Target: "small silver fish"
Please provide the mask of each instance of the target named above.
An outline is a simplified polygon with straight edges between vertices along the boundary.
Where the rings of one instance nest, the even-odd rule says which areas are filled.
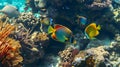
[[[7,5],[1,10],[0,11],[1,12],[5,14],[9,17],[12,18],[13,17],[17,17],[21,14],[20,13],[15,6],[9,5]]]

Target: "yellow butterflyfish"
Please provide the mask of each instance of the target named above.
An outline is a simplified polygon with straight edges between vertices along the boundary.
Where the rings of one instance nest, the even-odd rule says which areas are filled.
[[[98,35],[99,35],[99,31],[101,28],[101,26],[99,24],[97,27],[96,23],[92,23],[88,25],[85,29],[85,33],[87,37],[87,38],[92,39],[96,38],[94,37]]]

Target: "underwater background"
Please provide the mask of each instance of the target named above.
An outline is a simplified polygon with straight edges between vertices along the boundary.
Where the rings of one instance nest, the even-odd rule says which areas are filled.
[[[120,67],[120,0],[0,0],[0,67]]]

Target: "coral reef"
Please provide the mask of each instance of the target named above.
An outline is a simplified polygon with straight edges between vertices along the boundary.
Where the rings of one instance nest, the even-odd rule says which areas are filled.
[[[21,40],[19,41],[25,44],[29,45],[33,47],[36,47],[34,45],[36,44],[46,43],[49,39],[47,35],[48,34],[44,32],[32,31],[32,29],[28,29],[25,27],[24,26],[22,23],[18,23],[20,24],[17,24],[15,31],[11,33],[11,37],[16,38],[14,39]],[[40,43],[40,42],[41,42],[42,43]],[[44,45],[44,46],[45,46],[46,45]],[[43,45],[43,44],[42,44],[42,45]]]
[[[105,61],[105,56],[108,56],[110,54],[106,51],[105,51],[103,46],[100,46],[96,48],[93,48],[86,50],[87,54],[93,55],[94,59],[96,60],[96,64],[100,64],[98,63]]]
[[[25,13],[27,12],[23,13],[25,12],[21,13],[21,17],[20,15],[17,19],[13,20],[15,22],[23,24],[21,25],[28,29],[32,31],[30,32],[35,31],[39,31],[43,32],[43,30],[46,31],[46,29],[47,29],[45,25],[49,25],[50,24],[50,20],[49,17],[44,16],[44,17],[40,15],[42,14],[36,14],[38,13],[34,14],[31,12],[29,12]],[[39,29],[34,29],[37,28]]]
[[[40,41],[44,41],[50,38],[47,37],[47,33],[43,32],[44,33],[40,33],[38,34],[38,38]]]
[[[77,0],[78,2],[83,4],[90,9],[97,10],[103,9],[104,8],[108,8],[111,3],[111,0]]]
[[[120,42],[120,34],[116,34],[115,36],[115,40],[118,42]]]
[[[91,48],[86,50],[80,51],[78,54],[78,49],[74,49],[73,47],[69,47],[63,51],[59,53],[59,54],[61,61],[59,65],[61,66],[59,67],[73,67],[71,66],[80,67],[98,67],[100,63],[105,62],[105,57],[106,59],[108,55],[109,57],[109,53],[106,51],[105,51],[103,46],[100,46],[96,48]]]
[[[34,13],[29,12],[27,13],[22,13],[21,16],[20,16],[16,19],[10,19],[5,17],[5,18],[5,20],[3,20],[4,18],[4,17],[1,17],[1,19],[2,21],[6,21],[7,18],[7,21],[10,21],[8,22],[14,25],[12,26],[16,26],[15,27],[14,31],[11,32],[9,36],[14,39],[16,40],[20,40],[19,41],[21,45],[21,53],[23,57],[24,58],[23,63],[26,64],[32,63],[38,60],[39,59],[43,58],[44,54],[44,48],[42,47],[47,47],[49,40],[47,33],[42,30],[44,28],[40,27],[42,28],[38,27],[40,26],[40,19],[37,17],[32,14]],[[34,30],[35,27],[37,27],[39,28]],[[31,58],[34,56],[36,58]]]
[[[61,64],[60,62],[59,67],[72,67],[72,64],[71,64],[75,56],[78,52],[78,50],[72,47],[69,47],[63,51],[59,52],[60,60],[61,58]]]
[[[32,27],[36,25],[40,22],[40,19],[35,17],[32,12],[27,12],[29,13],[21,13],[21,16],[17,18],[16,22],[19,23],[23,23],[23,25],[27,28],[32,26]]]
[[[21,46],[19,42],[20,41],[15,41],[14,39],[9,38],[5,39],[5,43],[6,42],[8,43],[2,44],[3,45],[8,44],[5,46],[4,47],[2,46],[3,47],[1,51],[0,53],[5,55],[3,55],[5,57],[1,57],[2,59],[1,58],[3,66],[4,67],[21,67],[20,64],[21,62],[22,64],[23,58],[20,54],[20,50]],[[5,54],[5,53],[6,53],[7,54]]]
[[[86,66],[88,66],[88,67],[96,67],[96,66],[99,66],[100,63],[105,61],[105,56],[109,55],[109,53],[103,49],[103,46],[97,47],[97,48],[90,48],[91,49],[85,50],[85,51],[80,51],[79,54],[76,55],[73,62],[74,64],[76,64],[77,66],[84,66],[84,64],[82,64],[84,62],[86,64]],[[78,60],[79,59],[79,61],[77,61],[77,63],[76,63],[76,60]],[[79,62],[79,63],[78,63]]]
[[[110,54],[109,61],[112,65],[114,67],[119,67],[120,65],[120,61],[119,63],[120,59],[120,52],[119,54],[120,48],[120,41],[119,36],[120,38],[119,34],[116,34],[115,41],[112,41],[110,46],[107,48],[106,49],[109,53]]]
[[[0,62],[2,63],[3,67],[21,67],[20,64],[23,60],[22,56],[20,54],[20,50],[21,46],[19,42],[20,41],[17,41],[13,39],[8,37],[10,34],[15,28],[15,27],[9,24],[6,24],[2,22],[0,22],[1,26],[0,27],[1,28],[0,31]]]
[[[112,10],[112,11],[114,15],[114,17],[112,18],[114,18],[116,22],[120,22],[120,17],[119,12],[120,14],[120,8],[115,8],[113,9]]]
[[[23,55],[24,60],[23,63],[27,64],[32,63],[37,60],[43,57],[44,55],[44,51],[43,47],[47,47],[49,40],[49,39],[46,33],[45,32],[41,32],[35,31],[31,32],[31,28],[30,30],[24,27],[25,26],[21,23],[19,23],[19,25],[18,23],[14,32],[12,32],[10,36],[17,40],[19,40],[21,44],[22,48],[21,47],[22,50],[21,51]],[[34,57],[36,58],[31,58]]]

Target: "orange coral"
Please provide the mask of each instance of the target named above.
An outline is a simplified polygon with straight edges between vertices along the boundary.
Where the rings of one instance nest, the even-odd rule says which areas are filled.
[[[9,67],[14,67],[20,63],[21,61],[22,63],[23,58],[19,55],[20,53],[19,49],[21,46],[18,41],[16,41],[13,39],[8,37],[11,32],[15,29],[15,26],[8,24],[0,22],[0,24],[2,24],[0,27],[1,28],[0,31],[0,62],[4,65],[2,66]]]

